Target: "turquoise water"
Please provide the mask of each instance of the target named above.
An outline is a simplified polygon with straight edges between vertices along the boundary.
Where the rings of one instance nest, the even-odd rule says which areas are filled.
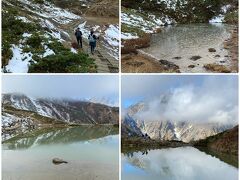
[[[122,180],[131,180],[135,179],[142,180],[229,180],[238,180],[238,169],[216,158],[198,150],[198,149],[191,147],[181,147],[179,148],[172,148],[157,150],[152,150],[144,153],[140,152],[130,153],[126,154],[122,154]]]
[[[74,180],[83,179],[90,180],[94,179],[113,180],[118,179],[119,149],[119,139],[118,130],[111,127],[86,127],[64,128],[65,129],[37,131],[19,138],[13,139],[8,141],[3,144],[2,159],[2,175],[4,180],[12,179],[37,180],[44,179],[48,180],[63,179]],[[69,162],[66,164],[54,165],[51,160],[54,158],[60,158]]]

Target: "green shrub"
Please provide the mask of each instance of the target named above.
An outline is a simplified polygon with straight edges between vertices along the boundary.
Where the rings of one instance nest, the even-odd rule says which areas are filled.
[[[233,24],[237,24],[238,22],[238,11],[233,12],[227,13],[224,20],[227,22],[225,23]]]
[[[94,62],[94,60],[88,56],[89,55],[83,53],[75,54],[71,52],[62,52],[61,54],[53,55],[48,56],[42,59],[36,64],[32,64],[29,69],[30,74],[31,73],[79,73],[96,72],[96,68]]]
[[[34,0],[34,3],[43,4],[44,2],[44,0]]]
[[[18,14],[17,10],[10,7],[4,7],[4,11],[2,11],[2,66],[6,66],[11,58],[13,54],[11,49],[11,44],[18,44],[20,39],[22,39],[22,36],[24,32],[31,33],[35,32],[40,29],[38,25],[31,23],[26,23],[20,20],[16,19],[16,17]]]
[[[13,54],[12,50],[9,48],[11,48],[10,44],[6,41],[3,40],[2,47],[2,67],[6,66],[11,58],[12,58]]]
[[[63,52],[70,52],[70,49],[65,48],[62,43],[56,40],[51,41],[53,42],[47,44],[48,47],[53,50],[55,54],[61,54]]]
[[[40,43],[42,43],[42,39],[38,33],[34,33],[31,37],[28,38],[26,42],[28,46],[29,45],[31,48],[37,49],[41,48],[42,44]]]

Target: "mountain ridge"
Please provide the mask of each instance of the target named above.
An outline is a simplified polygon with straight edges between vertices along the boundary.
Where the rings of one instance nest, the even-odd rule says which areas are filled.
[[[122,125],[126,128],[121,132],[127,136],[140,136],[146,134],[152,139],[159,140],[168,140],[166,141],[177,140],[182,141],[187,143],[201,139],[205,139],[207,137],[217,134],[233,127],[234,125],[209,122],[202,123],[187,121],[188,120],[181,122],[172,120],[172,121],[164,119],[159,118],[159,120],[146,120],[139,117],[138,114],[147,109],[146,105],[142,102],[131,106],[126,110],[126,115],[122,119]],[[164,100],[162,103],[166,103]]]

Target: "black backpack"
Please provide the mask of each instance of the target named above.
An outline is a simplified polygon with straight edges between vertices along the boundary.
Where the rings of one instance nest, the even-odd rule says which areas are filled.
[[[81,37],[82,36],[82,32],[80,31],[76,31],[76,37]]]

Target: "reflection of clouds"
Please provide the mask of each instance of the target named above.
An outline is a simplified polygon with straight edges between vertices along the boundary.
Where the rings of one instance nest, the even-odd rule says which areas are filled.
[[[129,177],[137,179],[146,179],[144,178],[155,180],[153,179],[176,180],[223,180],[229,179],[233,180],[238,178],[238,171],[236,168],[229,165],[223,162],[216,158],[206,154],[194,148],[190,147],[185,147],[181,148],[174,148],[158,150],[153,150],[148,153],[148,155],[142,155],[142,153],[134,153],[134,157],[122,157],[123,161],[123,166],[128,163],[137,169],[143,169],[149,175],[145,177],[138,177],[138,174],[128,173],[127,174],[123,167],[123,175],[124,179],[130,179]]]

